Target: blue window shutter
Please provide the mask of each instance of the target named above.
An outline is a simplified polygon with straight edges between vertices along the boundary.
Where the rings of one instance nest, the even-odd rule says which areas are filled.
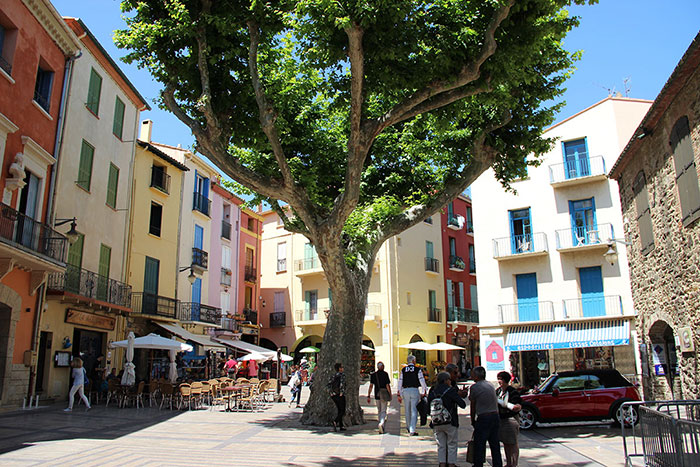
[[[202,193],[205,198],[208,198],[209,191],[209,187],[210,179],[208,178],[204,178],[203,181],[203,193]]]
[[[203,228],[200,226],[195,224],[195,230],[194,247],[199,249],[203,249]]]

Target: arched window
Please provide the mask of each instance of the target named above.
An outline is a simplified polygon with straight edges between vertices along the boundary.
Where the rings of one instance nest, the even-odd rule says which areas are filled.
[[[647,254],[654,249],[654,242],[653,231],[650,213],[650,209],[644,171],[640,171],[635,178],[632,188],[635,196],[636,216],[637,225],[640,237],[642,254]]]
[[[670,144],[673,154],[682,218],[683,225],[686,226],[696,220],[700,215],[700,188],[698,184],[698,177],[692,145],[689,122],[687,116],[682,116],[675,124],[671,132],[670,139]]]

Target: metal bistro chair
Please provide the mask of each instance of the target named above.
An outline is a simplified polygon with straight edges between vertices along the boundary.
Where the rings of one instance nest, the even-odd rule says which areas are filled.
[[[108,385],[106,401],[106,407],[108,407],[110,400],[115,399],[119,407],[121,403],[122,392],[119,384],[117,379],[108,379]]]

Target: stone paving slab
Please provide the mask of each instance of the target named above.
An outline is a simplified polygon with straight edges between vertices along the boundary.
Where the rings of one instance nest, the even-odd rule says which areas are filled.
[[[261,412],[224,412],[218,408],[192,411],[98,407],[88,412],[77,410],[71,413],[62,413],[63,406],[0,414],[0,465],[36,466],[47,465],[106,466],[191,466],[195,465],[226,466],[409,466],[437,464],[437,452],[431,429],[424,427],[418,429],[419,437],[408,437],[398,405],[394,400],[387,424],[387,434],[379,435],[376,430],[376,407],[365,405],[366,423],[362,426],[350,427],[346,432],[336,433],[327,427],[305,427],[298,422],[303,409],[290,408],[285,404],[275,404]],[[521,466],[624,466],[620,430],[603,424],[545,426],[520,434]],[[467,415],[461,415],[459,465],[465,466],[466,442],[472,435]]]

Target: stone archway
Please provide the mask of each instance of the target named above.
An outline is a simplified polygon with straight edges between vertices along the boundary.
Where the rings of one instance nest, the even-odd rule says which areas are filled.
[[[17,373],[24,372],[28,378],[28,369],[22,365],[16,365],[18,368],[12,363],[15,344],[15,336],[16,326],[20,318],[21,308],[22,303],[21,296],[13,289],[3,284],[0,284],[0,405],[21,401],[21,397],[18,393],[13,399],[8,391],[10,390],[10,382],[13,378],[13,373]]]
[[[665,320],[657,320],[650,327],[647,334],[649,345],[649,381],[644,393],[652,395],[648,399],[665,400],[682,399],[680,376],[678,372],[678,358],[676,353],[675,334],[673,329]]]

